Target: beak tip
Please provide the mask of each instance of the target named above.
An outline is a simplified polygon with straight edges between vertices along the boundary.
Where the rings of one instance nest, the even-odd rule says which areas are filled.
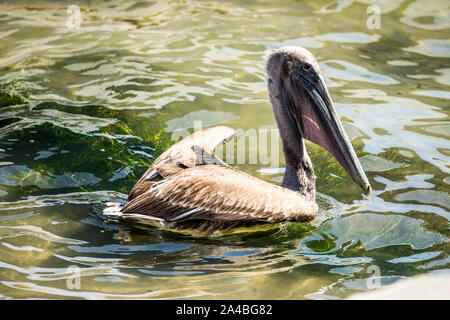
[[[365,195],[369,196],[372,192],[372,188],[369,184],[368,186],[364,192]]]

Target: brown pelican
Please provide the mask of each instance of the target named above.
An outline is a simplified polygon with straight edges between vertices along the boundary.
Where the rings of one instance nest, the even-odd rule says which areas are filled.
[[[318,209],[315,199],[315,178],[314,171],[303,140],[306,139],[322,147],[334,156],[356,183],[363,189],[365,194],[370,194],[371,187],[351,144],[336,113],[316,59],[308,50],[300,47],[284,47],[268,54],[266,67],[268,90],[274,116],[280,132],[286,167],[282,185],[275,185],[239,171],[228,165],[216,156],[213,151],[218,144],[228,142],[234,135],[234,129],[222,126],[209,128],[194,133],[172,146],[156,159],[130,192],[127,204],[109,203],[103,213],[126,219],[136,220],[165,228],[211,230],[228,228],[236,226],[289,221],[306,222],[316,218]]]

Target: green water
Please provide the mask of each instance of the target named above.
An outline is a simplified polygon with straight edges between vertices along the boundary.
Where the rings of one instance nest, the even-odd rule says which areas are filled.
[[[449,271],[448,243],[450,135],[449,116],[450,79],[449,2],[444,0],[388,1],[185,1],[137,2],[115,0],[98,2],[55,2],[13,1],[0,3],[0,298],[166,298],[297,299],[344,298],[353,293],[372,289],[373,274],[382,286],[419,274]],[[265,51],[286,45],[301,45],[312,51],[320,63],[338,112],[373,187],[373,194],[366,198],[330,155],[308,142],[307,146],[317,177],[319,217],[310,224],[286,224],[271,230],[204,238],[130,226],[106,219],[102,214],[105,201],[122,201],[150,163],[172,143],[177,128],[193,131],[193,121],[202,121],[203,126],[224,125],[243,130],[275,127],[268,99],[263,66]],[[266,164],[234,164],[238,169],[278,184],[282,177],[283,159],[280,151],[280,164],[273,168]],[[367,28],[367,8],[374,3],[381,10],[380,29]],[[80,29],[67,27],[69,4],[81,6]],[[256,147],[247,149],[248,157],[259,152]]]

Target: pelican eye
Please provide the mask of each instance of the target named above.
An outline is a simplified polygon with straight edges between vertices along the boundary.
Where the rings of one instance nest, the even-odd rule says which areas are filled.
[[[304,63],[303,66],[303,70],[304,70],[308,72],[312,70],[312,66],[308,63]]]

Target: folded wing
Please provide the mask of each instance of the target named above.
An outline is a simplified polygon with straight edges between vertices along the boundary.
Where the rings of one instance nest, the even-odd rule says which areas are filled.
[[[151,186],[148,191],[131,200],[121,211],[125,214],[141,214],[163,219],[168,222],[178,222],[187,220],[242,221],[262,222],[299,221],[309,221],[314,218],[317,208],[315,203],[310,201],[297,192],[270,183],[256,178],[225,165],[217,165],[203,165],[192,168],[183,169],[174,175],[168,176]],[[165,167],[164,163],[161,168]]]
[[[192,220],[223,222],[253,222],[310,221],[315,217],[317,210],[315,202],[307,199],[299,193],[259,179],[231,167],[215,156],[212,150],[220,143],[229,141],[234,135],[234,130],[227,127],[214,127],[197,132],[174,145],[161,155],[149,168],[130,193],[128,203],[119,210],[111,209],[115,214],[125,218],[151,219],[159,222],[163,225],[168,223],[177,224]]]
[[[211,154],[218,144],[228,142],[234,137],[235,131],[229,127],[223,126],[208,128],[194,133],[173,145],[157,158],[147,170],[129,193],[128,201],[130,201],[148,190],[151,185],[161,180],[157,169],[163,164],[168,163],[172,165],[172,169],[176,169],[175,166],[181,169],[186,168],[191,168],[203,164],[201,159],[198,155],[199,150],[204,150],[205,154]],[[218,159],[221,164],[226,164]],[[167,171],[169,166],[165,166]]]

